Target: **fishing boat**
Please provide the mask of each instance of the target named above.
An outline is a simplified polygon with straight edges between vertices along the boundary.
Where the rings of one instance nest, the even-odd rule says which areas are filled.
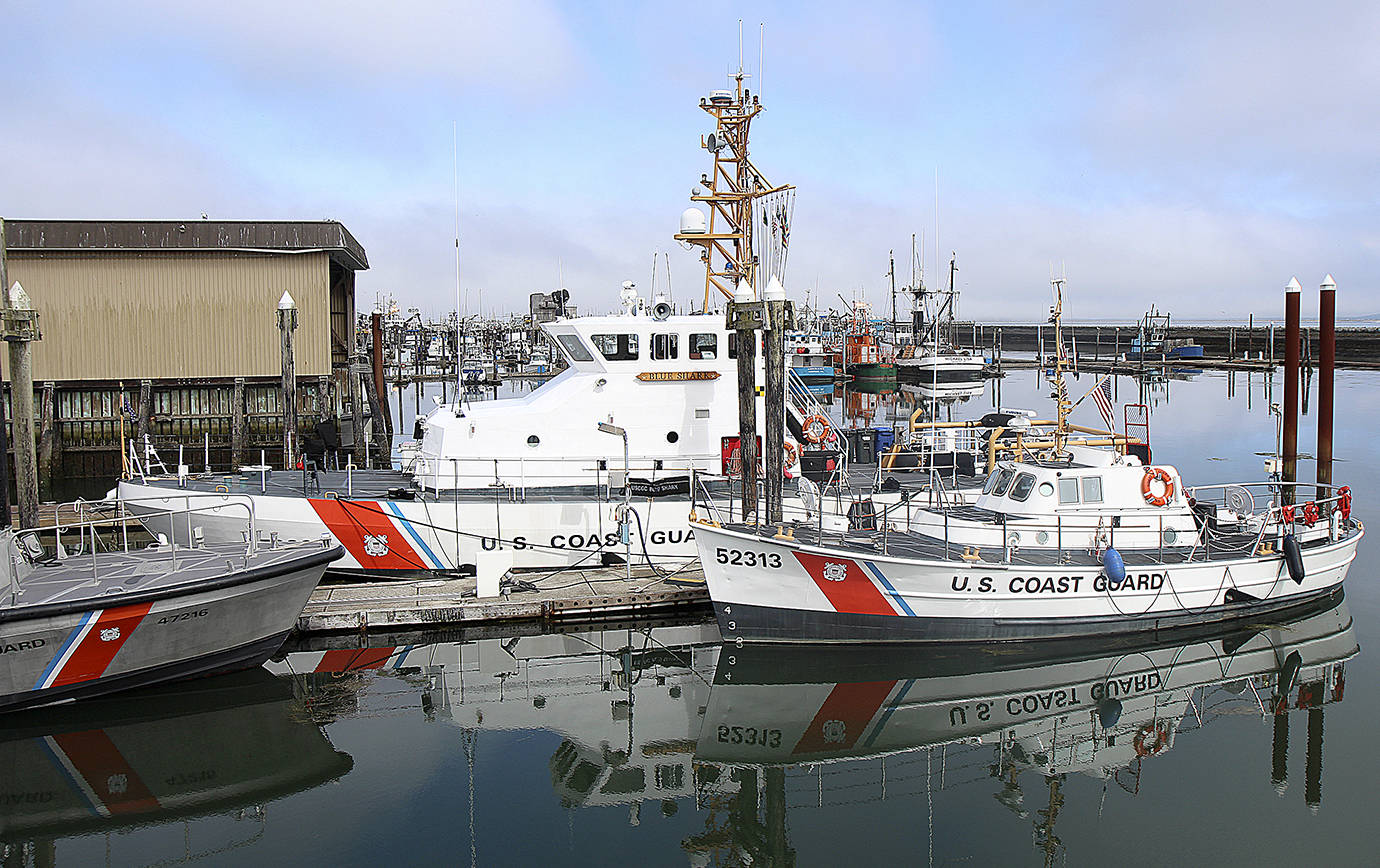
[[[1132,339],[1130,348],[1123,354],[1123,361],[1169,362],[1188,359],[1201,359],[1204,355],[1204,348],[1190,338],[1171,338],[1170,325],[1171,318],[1168,312],[1160,312],[1153,306],[1139,321],[1136,335]]]
[[[127,546],[110,551],[98,533],[100,518],[87,518],[55,528],[53,545],[46,548],[35,532],[0,531],[0,711],[90,697],[175,679],[257,667],[281,646],[327,567],[344,553],[340,547],[319,541],[296,545],[260,545],[252,533],[238,544],[202,544],[186,549],[164,542],[142,549]],[[241,528],[247,512],[240,510]]]
[[[837,641],[917,642],[1102,636],[1264,615],[1338,592],[1364,531],[1352,514],[1349,487],[1276,481],[1187,486],[1173,465],[1150,463],[1133,453],[1072,443],[1061,352],[1050,378],[1059,412],[1053,440],[1032,444],[989,474],[975,503],[928,500],[918,507],[903,497],[840,533],[799,519],[767,527],[723,519],[712,501],[696,521],[696,538],[711,598],[726,638],[768,642]],[[1062,280],[1054,281],[1055,342],[1061,342]]]
[[[836,371],[825,348],[822,335],[818,333],[798,332],[788,332],[786,336],[786,351],[787,366],[808,386],[827,386],[831,391],[836,375]]]
[[[986,377],[986,361],[982,354],[955,347],[953,338],[958,296],[953,280],[957,271],[956,256],[951,259],[947,292],[927,289],[922,276],[914,280],[911,340],[896,360],[897,375],[911,382],[928,385],[933,388],[941,386],[978,383]]]
[[[896,378],[896,368],[893,356],[886,346],[881,343],[871,317],[871,308],[865,301],[855,300],[851,307],[849,323],[843,336],[841,355],[841,369],[844,375],[853,380],[886,380]]]

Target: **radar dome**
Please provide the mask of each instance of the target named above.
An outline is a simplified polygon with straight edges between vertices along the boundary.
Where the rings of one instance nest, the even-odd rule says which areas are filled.
[[[705,234],[706,230],[706,217],[700,209],[691,206],[683,212],[680,218],[680,234]]]

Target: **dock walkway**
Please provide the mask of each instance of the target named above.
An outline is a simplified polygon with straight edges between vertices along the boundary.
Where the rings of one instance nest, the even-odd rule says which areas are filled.
[[[705,607],[709,601],[699,564],[679,570],[667,579],[646,567],[635,567],[628,579],[625,567],[615,567],[513,575],[513,583],[501,597],[480,599],[475,596],[475,578],[438,579],[321,585],[313,594],[298,621],[298,631],[304,634],[413,629],[504,621],[540,621],[551,625],[567,619],[585,621]]]

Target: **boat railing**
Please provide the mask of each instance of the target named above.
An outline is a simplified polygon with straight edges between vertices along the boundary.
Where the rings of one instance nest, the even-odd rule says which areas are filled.
[[[716,453],[698,453],[665,458],[645,457],[631,459],[625,468],[621,459],[544,457],[493,458],[439,458],[419,454],[414,465],[425,465],[425,472],[413,476],[419,487],[439,494],[490,490],[515,502],[526,500],[529,487],[547,488],[551,487],[588,486],[603,490],[611,488],[621,489],[626,478],[641,476],[651,479],[687,475],[693,470],[706,470],[722,457]]]
[[[129,525],[132,521],[138,527],[141,520],[148,517],[128,510],[129,499],[122,498],[112,501],[89,501],[80,499],[56,505],[53,525],[14,532],[8,554],[13,581],[11,597],[18,592],[23,572],[17,566],[18,558],[31,565],[50,559],[72,563],[89,562],[92,583],[99,581],[101,574],[100,556],[129,552],[138,548],[138,529],[135,540],[130,539]],[[231,499],[215,504],[191,504],[191,497],[160,497],[140,500],[157,501],[153,508],[168,514],[170,522],[180,522],[183,515],[186,519],[189,547],[194,549],[200,538],[200,528],[193,528],[192,514],[227,509],[235,513],[244,510],[247,529],[243,554],[246,562],[258,551],[260,543],[256,535],[252,504],[245,498]],[[155,550],[166,551],[171,569],[177,569],[180,547],[173,541],[155,533]],[[53,542],[51,554],[43,542],[43,538],[50,534]],[[103,529],[109,529],[108,539],[101,538]],[[184,500],[180,508],[169,501]]]

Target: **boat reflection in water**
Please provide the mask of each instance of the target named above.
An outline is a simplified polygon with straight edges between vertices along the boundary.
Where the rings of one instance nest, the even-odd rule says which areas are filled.
[[[625,805],[636,823],[643,801],[654,801],[666,815],[678,811],[677,801],[695,795],[693,764],[696,739],[719,649],[720,632],[712,620],[529,635],[511,634],[471,641],[418,643],[417,636],[406,637],[413,643],[359,648],[331,648],[331,636],[318,649],[300,648],[269,667],[283,673],[321,673],[306,683],[328,690],[344,671],[399,676],[420,687],[419,708],[428,717],[451,721],[461,729],[461,745],[472,768],[483,733],[542,730],[559,733],[563,740],[548,761],[552,784],[564,808]]]
[[[133,828],[252,808],[236,819],[250,824],[238,831],[247,843],[263,833],[264,803],[335,780],[352,770],[352,758],[331,746],[320,726],[305,719],[291,682],[260,669],[72,704],[6,714],[0,726],[0,852],[6,853],[4,864],[52,864],[56,839],[98,833],[126,835]]]
[[[844,800],[913,794],[916,775],[923,776],[920,788],[944,787],[939,768],[968,786],[989,776],[995,799],[1034,824],[1035,844],[1053,858],[1062,847],[1054,831],[1066,776],[1076,773],[1118,783],[1131,794],[1181,736],[1229,713],[1255,712],[1274,721],[1272,778],[1281,792],[1286,778],[1289,713],[1307,708],[1309,729],[1304,800],[1315,810],[1321,798],[1323,706],[1343,698],[1344,662],[1359,651],[1345,602],[1337,606],[1287,624],[1264,624],[1229,632],[1200,630],[1159,644],[1091,641],[1003,646],[1000,654],[974,646],[930,650],[860,646],[725,646],[719,659],[696,752],[699,762],[734,766],[733,780],[762,780],[765,815],[759,840],[776,840],[784,848],[784,809],[773,819],[773,804],[829,804],[832,789]],[[1037,805],[1027,807],[1022,771],[1043,783]]]

